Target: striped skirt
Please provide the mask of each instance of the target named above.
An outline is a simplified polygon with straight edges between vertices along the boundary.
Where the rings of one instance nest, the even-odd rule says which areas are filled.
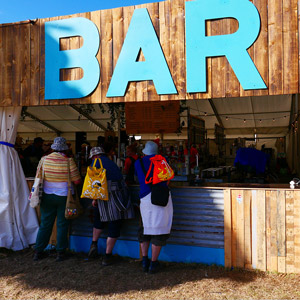
[[[98,205],[100,216],[100,220],[103,222],[113,221],[121,219],[130,219],[134,218],[134,212],[133,207],[131,203],[130,197],[129,190],[124,180],[118,181],[108,181],[109,200],[107,201],[102,200],[98,200]]]

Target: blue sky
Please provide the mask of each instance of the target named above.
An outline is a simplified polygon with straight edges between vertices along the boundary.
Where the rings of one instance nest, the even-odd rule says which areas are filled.
[[[0,7],[0,24],[5,23],[9,23],[28,20],[29,19],[43,18],[67,15],[72,14],[112,8],[147,3],[164,1],[162,0],[50,0],[2,0]]]

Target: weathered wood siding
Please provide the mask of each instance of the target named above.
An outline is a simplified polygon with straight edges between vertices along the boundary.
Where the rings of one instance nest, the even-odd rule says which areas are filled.
[[[265,271],[272,271],[284,273],[300,273],[300,190],[264,190],[228,189],[224,191],[224,235],[225,267],[232,267],[251,268]]]
[[[168,0],[163,2],[86,13],[48,19],[40,19],[34,24],[18,23],[0,25],[0,106],[13,106],[58,105],[86,103],[98,103],[132,101],[148,101],[234,97],[245,96],[291,94],[299,92],[299,77],[298,0],[250,0],[258,8],[261,18],[261,32],[256,42],[248,50],[268,89],[244,91],[225,57],[209,58],[207,62],[207,93],[186,94],[185,45],[185,0]],[[44,24],[49,21],[80,16],[87,18],[93,21],[99,29],[101,43],[97,57],[101,67],[101,77],[98,86],[90,96],[81,99],[44,101],[45,63],[45,41]],[[113,98],[106,98],[108,87],[123,44],[134,9],[147,7],[178,92],[177,95],[157,95],[153,82],[138,82],[130,83],[129,88],[125,97]],[[237,21],[229,19],[207,22],[207,35],[227,34],[236,31],[238,27]],[[62,41],[62,49],[69,49],[80,47],[82,40],[77,37]],[[82,76],[80,69],[62,72],[62,79],[74,80]]]

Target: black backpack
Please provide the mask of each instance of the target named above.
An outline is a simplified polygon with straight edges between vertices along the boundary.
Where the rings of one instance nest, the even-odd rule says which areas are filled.
[[[135,169],[134,165],[136,160],[132,157],[130,155],[131,164],[128,172],[126,176],[125,181],[128,183],[135,183],[135,179],[134,172],[135,174]]]

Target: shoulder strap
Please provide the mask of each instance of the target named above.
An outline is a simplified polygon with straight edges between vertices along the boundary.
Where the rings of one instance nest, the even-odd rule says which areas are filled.
[[[147,174],[142,158],[139,159],[144,175],[145,175],[145,183],[150,185],[151,188],[152,186],[152,182],[153,178],[154,177],[150,178],[147,182],[146,179],[151,170],[152,163],[152,161]]]
[[[97,162],[98,161],[99,161],[100,167],[101,168],[103,168],[103,166],[102,162],[100,158],[95,158],[97,159],[94,159],[92,167],[95,167]]]
[[[147,172],[146,172],[144,164],[142,160],[142,158],[139,159],[141,166],[141,167],[146,178],[146,176]]]

